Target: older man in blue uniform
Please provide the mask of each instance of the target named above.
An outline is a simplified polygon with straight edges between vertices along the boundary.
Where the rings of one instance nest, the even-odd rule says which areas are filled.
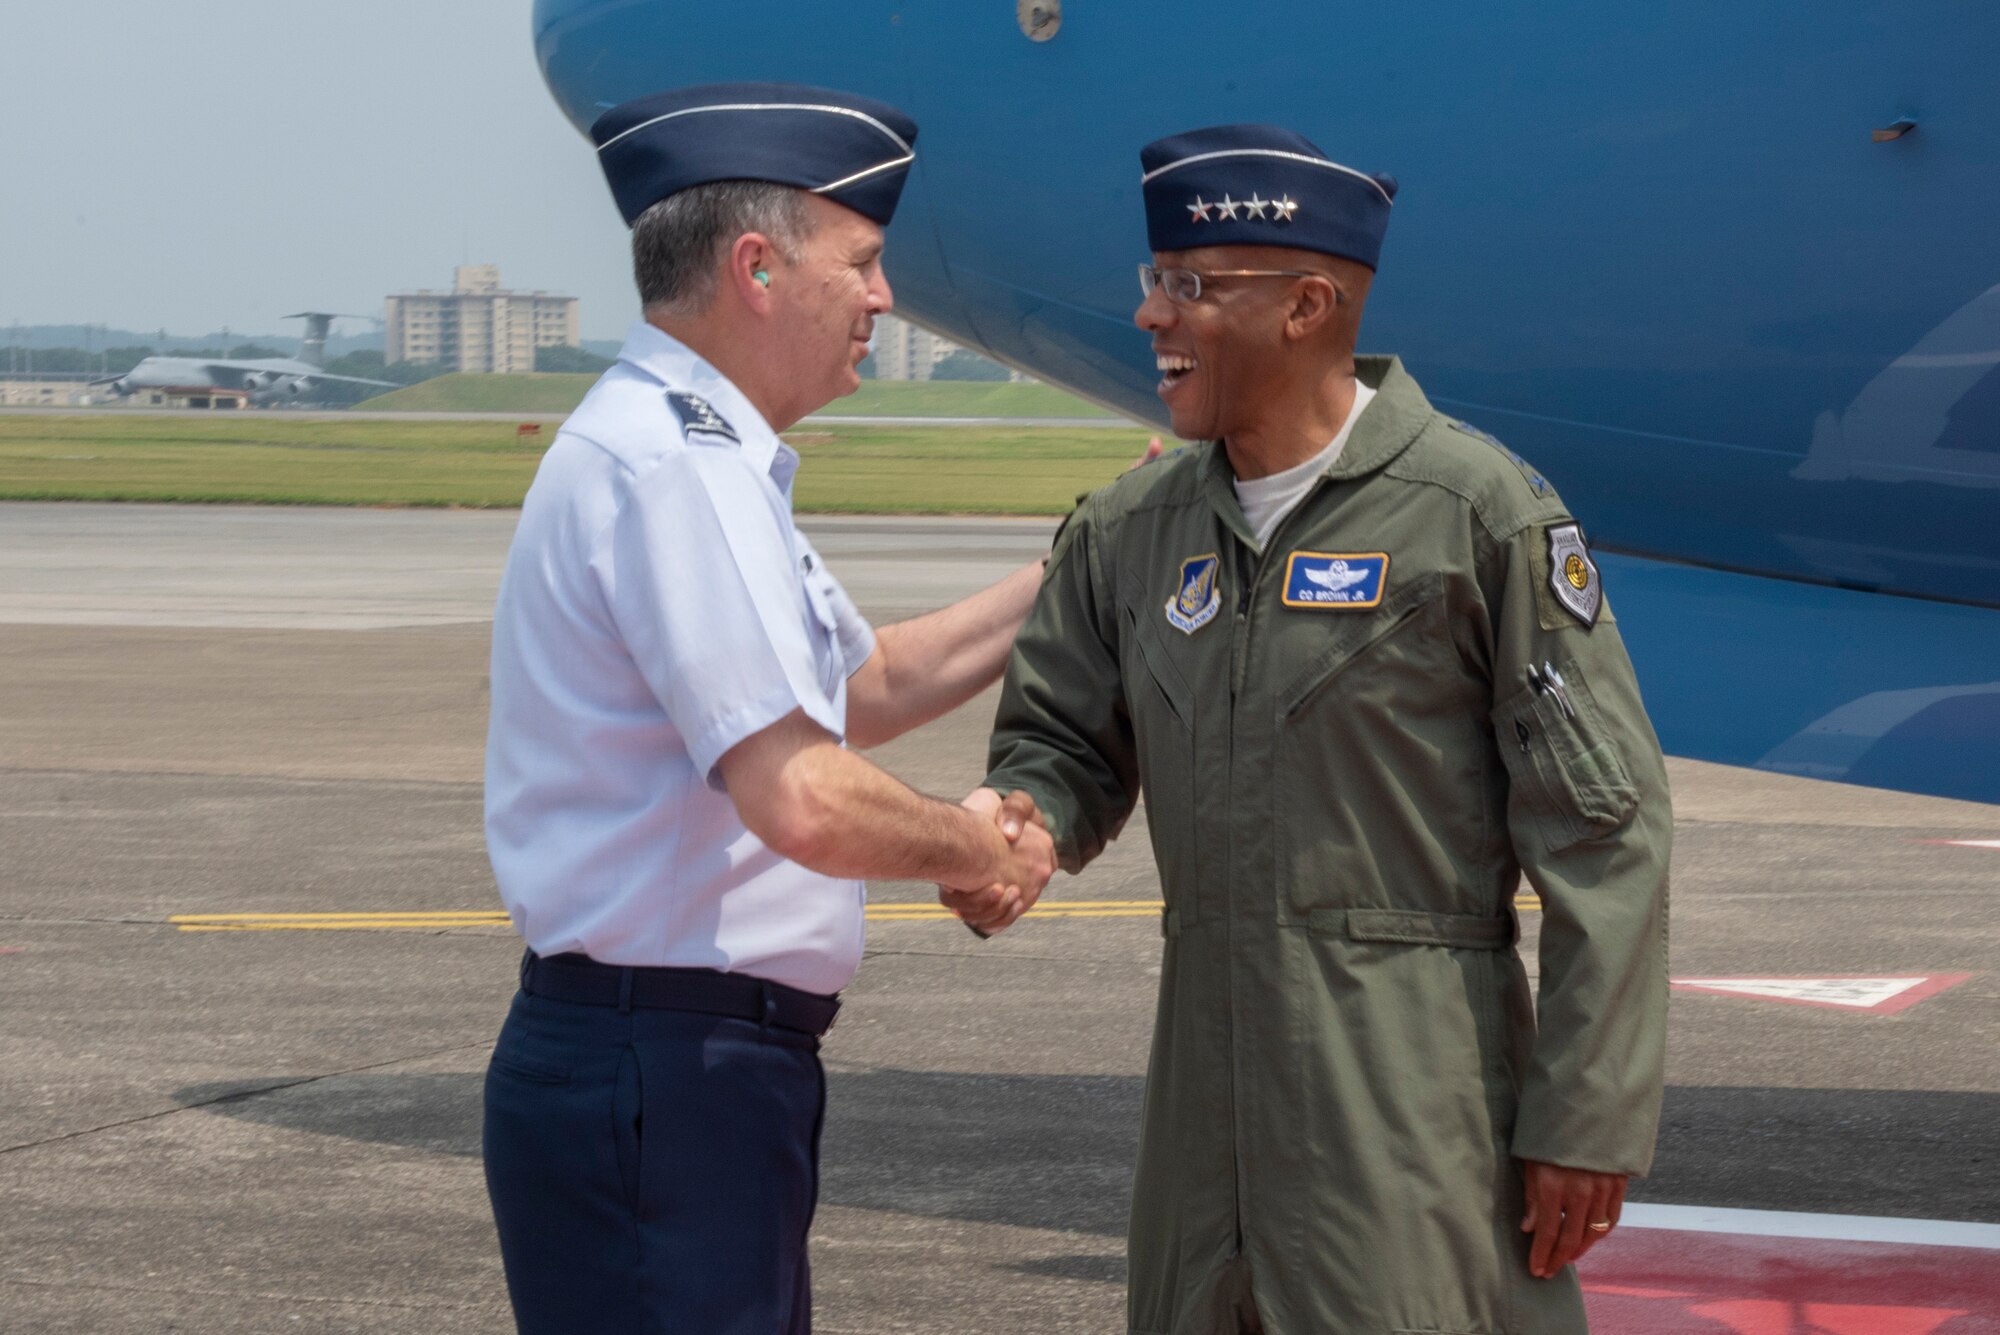
[[[856,386],[872,322],[892,301],[880,264],[883,237],[914,155],[915,125],[892,107],[843,93],[774,83],[678,89],[609,110],[591,131],[632,243],[645,320],[552,444],[526,500],[495,611],[486,834],[500,892],[530,949],[486,1079],[485,1160],[510,1292],[521,1331],[791,1335],[811,1328],[806,1238],[814,1207],[825,1084],[816,1049],[862,952],[864,877],[935,880],[968,893],[967,920],[988,932],[1007,926],[1038,893],[1054,866],[1048,835],[1010,820],[991,794],[957,805],[918,795],[846,747],[881,742],[951,709],[996,678],[1037,585],[1040,562],[955,606],[875,633],[791,519],[791,484],[800,459],[777,432]]]

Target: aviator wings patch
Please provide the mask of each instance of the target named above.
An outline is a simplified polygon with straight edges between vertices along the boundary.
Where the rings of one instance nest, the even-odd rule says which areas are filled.
[[[695,395],[681,391],[667,391],[666,398],[682,427],[684,435],[690,436],[699,433],[721,438],[740,446],[740,439],[732,427],[706,401]]]
[[[1389,558],[1386,553],[1333,553],[1294,551],[1288,559],[1282,601],[1286,607],[1322,609],[1367,608],[1378,606],[1382,600]]]

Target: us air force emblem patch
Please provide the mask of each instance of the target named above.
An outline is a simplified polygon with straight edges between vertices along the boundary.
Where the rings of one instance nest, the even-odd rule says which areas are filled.
[[[740,445],[740,439],[734,430],[706,401],[695,395],[680,391],[667,391],[666,398],[681,424],[685,435],[700,433],[722,438]]]
[[[1558,603],[1588,628],[1594,627],[1604,601],[1599,571],[1591,557],[1577,523],[1551,526],[1547,531],[1550,569],[1548,584]]]
[[[1381,603],[1389,560],[1387,553],[1327,553],[1296,551],[1289,555],[1282,601],[1286,607],[1321,609],[1373,608]]]
[[[1219,560],[1216,554],[1207,554],[1182,561],[1178,590],[1165,606],[1166,617],[1174,627],[1190,635],[1213,620],[1220,610],[1221,599],[1217,579]]]

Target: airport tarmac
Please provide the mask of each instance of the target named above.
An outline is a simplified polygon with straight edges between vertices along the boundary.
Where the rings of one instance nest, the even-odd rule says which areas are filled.
[[[11,1332],[503,1331],[510,1328],[477,1155],[480,1078],[519,952],[498,914],[478,826],[487,624],[512,513],[0,504],[0,1198],[0,1330]],[[2000,809],[1678,761],[1673,963],[1673,1025],[1660,1159],[1623,1227],[1583,1267],[1597,1328],[1615,1335],[1975,1335],[2000,1329]],[[873,885],[869,955],[826,1050],[831,1092],[815,1260],[821,1335],[1122,1330],[1122,1235],[1160,942],[1143,813],[1097,866],[1051,885],[1049,912],[984,945],[934,911],[927,886]],[[1044,550],[1048,521],[836,519],[804,525],[866,611],[883,621],[947,601]],[[957,796],[978,779],[991,695],[876,755],[919,788]],[[1522,913],[1530,964],[1538,915]]]
[[[270,419],[296,421],[508,421],[553,423],[565,420],[567,413],[460,411],[253,409],[213,410],[209,414],[227,420],[233,418]],[[1073,429],[1144,429],[1137,422],[1121,417],[952,417],[889,415],[814,414],[802,419],[801,425],[862,425],[936,427],[946,426],[1039,427]],[[117,413],[185,418],[196,409],[167,412],[110,405],[92,408],[38,406],[0,407],[0,416],[100,416]]]

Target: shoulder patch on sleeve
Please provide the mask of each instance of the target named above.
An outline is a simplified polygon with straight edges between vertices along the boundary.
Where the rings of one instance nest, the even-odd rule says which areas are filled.
[[[1600,619],[1611,620],[1605,600],[1601,574],[1578,524],[1572,520],[1539,527],[1522,537],[1530,546],[1540,624],[1546,630],[1555,630],[1572,621],[1592,630]]]
[[[703,399],[690,393],[669,390],[665,396],[682,427],[684,434],[692,436],[698,433],[720,438],[740,446],[740,439],[732,427]]]
[[[1537,496],[1544,497],[1553,494],[1553,487],[1543,475],[1522,456],[1486,431],[1454,418],[1446,417],[1447,424],[1461,433],[1488,444],[1506,456],[1521,472],[1530,487]]]

